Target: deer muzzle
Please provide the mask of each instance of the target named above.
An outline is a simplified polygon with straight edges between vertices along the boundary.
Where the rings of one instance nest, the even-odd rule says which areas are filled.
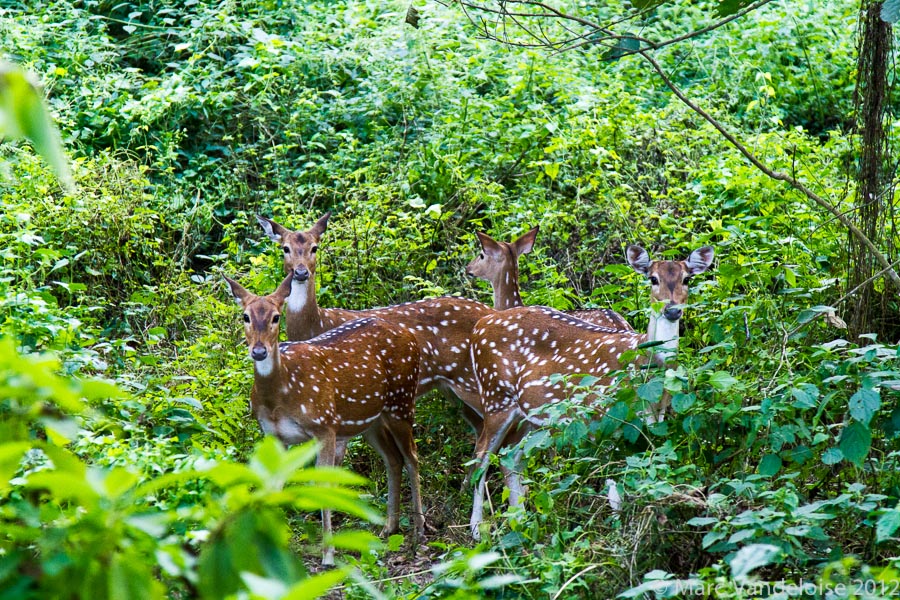
[[[296,267],[293,271],[293,280],[300,282],[305,282],[310,278],[310,274],[309,270],[305,267],[301,266],[302,267]]]
[[[264,345],[260,343],[256,343],[251,349],[250,354],[252,359],[256,361],[261,361],[266,359],[268,355],[268,351]]]
[[[683,314],[683,310],[673,303],[669,303],[666,307],[663,312],[663,316],[670,321],[677,321],[681,318]]]

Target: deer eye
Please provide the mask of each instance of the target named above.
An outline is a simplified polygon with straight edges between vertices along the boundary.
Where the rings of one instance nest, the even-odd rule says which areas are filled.
[[[290,252],[290,248],[286,245],[284,246],[283,247],[283,252],[286,254]]]
[[[250,322],[250,318],[248,314],[244,312],[243,316],[243,320],[245,323],[249,323]]]
[[[318,246],[312,246],[310,251],[311,251],[312,254],[314,254],[317,252]]]
[[[273,324],[277,324],[279,322],[280,316],[278,315],[274,315],[272,321]]]
[[[683,284],[687,284],[692,280],[693,276],[685,276],[683,279]]]
[[[485,256],[483,252],[482,252],[479,257],[482,260],[486,259],[485,258]]]
[[[657,277],[655,276],[650,276],[649,279],[652,285],[658,285],[659,283],[659,281]]]

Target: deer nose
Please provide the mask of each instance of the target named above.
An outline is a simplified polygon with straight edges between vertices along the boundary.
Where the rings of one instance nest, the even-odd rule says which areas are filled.
[[[678,320],[682,317],[683,313],[682,309],[676,307],[675,303],[669,303],[666,307],[663,312],[663,316],[667,319],[673,322]]]
[[[293,279],[300,282],[304,282],[308,280],[310,276],[310,271],[305,267],[301,267],[294,268],[293,273]]]
[[[252,359],[256,361],[260,361],[266,359],[268,352],[266,348],[261,344],[258,343],[252,347],[250,354]]]

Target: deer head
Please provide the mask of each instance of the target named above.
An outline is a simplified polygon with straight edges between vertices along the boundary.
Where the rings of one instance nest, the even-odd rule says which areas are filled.
[[[532,250],[539,228],[535,227],[511,243],[496,241],[486,234],[481,232],[476,232],[483,251],[467,265],[466,270],[467,275],[488,281],[492,286],[494,294],[494,309],[502,310],[522,305],[518,289],[518,258]]]
[[[280,328],[280,315],[285,300],[291,292],[292,276],[288,275],[272,295],[257,296],[249,292],[234,280],[225,277],[235,300],[243,309],[244,332],[249,349],[250,357],[256,362],[256,371],[262,375],[268,375],[272,370],[274,358],[277,354]]]
[[[281,245],[284,257],[284,263],[285,273],[290,274],[295,282],[304,283],[314,278],[316,263],[316,255],[320,237],[325,232],[330,213],[326,213],[309,230],[292,232],[274,221],[265,217],[257,215],[257,220],[268,237]]]
[[[651,301],[656,302],[664,302],[665,306],[661,315],[672,322],[681,319],[683,312],[680,306],[686,303],[688,295],[688,283],[693,276],[709,269],[714,257],[713,247],[705,246],[694,251],[684,261],[651,261],[647,252],[641,246],[631,245],[627,247],[626,256],[629,263],[636,272],[646,276],[651,285]]]

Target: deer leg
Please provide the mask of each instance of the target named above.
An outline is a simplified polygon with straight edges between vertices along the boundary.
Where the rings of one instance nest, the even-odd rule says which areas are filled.
[[[479,526],[483,519],[483,509],[486,492],[486,482],[490,460],[490,455],[496,453],[502,445],[510,428],[519,420],[519,413],[513,409],[506,413],[498,413],[486,415],[483,429],[476,446],[476,457],[481,460],[477,467],[482,471],[474,491],[473,506],[470,522],[470,530],[474,540],[480,540]]]
[[[419,472],[419,465],[415,440],[411,421],[405,420],[395,420],[387,419],[386,423],[398,450],[402,455],[406,468],[411,490],[411,520],[414,526],[415,538],[416,542],[424,542],[425,521],[420,491]]]
[[[525,488],[522,482],[521,474],[522,470],[522,459],[524,453],[522,449],[518,448],[513,452],[513,464],[512,468],[508,468],[501,465],[501,469],[507,489],[509,490],[508,503],[511,508],[520,504],[523,500],[525,493]],[[523,438],[528,429],[528,425],[526,421],[517,429],[510,429],[503,443],[503,447],[512,447],[517,445]]]
[[[336,442],[336,436],[334,431],[329,431],[319,439],[321,445],[316,462],[317,467],[333,467],[335,464]],[[325,540],[325,545],[322,563],[325,566],[334,566],[334,548],[327,543],[332,535],[331,509],[322,508],[322,522],[323,540]]]
[[[340,467],[344,460],[346,452],[349,439],[341,437],[343,438],[336,438],[335,443],[334,463],[333,466]]]
[[[365,439],[380,455],[385,465],[388,485],[387,516],[381,535],[388,535],[396,532],[399,528],[400,485],[402,476],[402,457],[394,441],[386,429],[384,417],[377,419],[373,424],[364,434]]]

